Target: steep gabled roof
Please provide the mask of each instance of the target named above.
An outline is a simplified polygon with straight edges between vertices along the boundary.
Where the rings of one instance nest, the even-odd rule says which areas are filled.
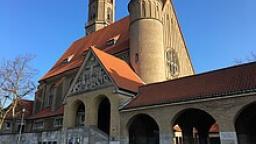
[[[153,105],[157,105],[166,104],[184,101],[203,98],[214,97],[218,97],[240,93],[248,91],[256,91],[256,62],[241,65],[213,71],[207,73],[190,76],[174,80],[142,86],[139,90],[139,95],[126,106],[125,109],[140,107]]]
[[[129,30],[129,17],[126,17],[104,28],[78,40],[74,42],[71,46],[56,63],[41,79],[41,80],[45,80],[52,77],[63,73],[69,70],[75,69],[80,67],[82,65],[84,58],[85,53],[88,51],[89,47],[94,46],[108,53],[113,54],[121,52],[129,48],[129,36],[128,38]],[[116,45],[110,46],[106,44],[109,39],[117,37],[118,35],[118,39],[115,44]]]
[[[98,58],[103,66],[115,83],[118,88],[134,92],[137,92],[139,87],[143,85],[143,82],[131,68],[126,62],[112,55],[106,53],[94,47],[91,48],[93,52]]]

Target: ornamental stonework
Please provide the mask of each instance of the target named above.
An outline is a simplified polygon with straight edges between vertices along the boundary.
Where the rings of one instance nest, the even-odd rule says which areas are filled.
[[[96,58],[92,55],[88,58],[88,59],[79,76],[76,81],[71,90],[71,95],[73,95],[79,93],[93,90],[105,87],[111,85],[111,81],[109,77]]]

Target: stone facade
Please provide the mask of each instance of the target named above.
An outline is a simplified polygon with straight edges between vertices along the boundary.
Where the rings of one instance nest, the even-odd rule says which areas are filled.
[[[79,67],[75,67],[51,76],[41,80],[36,95],[33,109],[32,116],[25,119],[25,131],[22,132],[22,143],[38,144],[47,142],[54,143],[63,143],[102,144],[108,143],[119,144],[179,144],[176,133],[178,132],[185,144],[190,144],[195,136],[190,134],[197,134],[200,144],[207,144],[209,140],[209,127],[216,123],[219,128],[213,135],[219,139],[221,144],[238,144],[238,135],[235,126],[235,122],[241,111],[251,103],[256,102],[255,91],[244,91],[239,94],[228,93],[222,96],[200,98],[198,99],[191,99],[180,102],[165,102],[155,105],[149,105],[126,109],[127,104],[137,99],[141,93],[141,89],[133,91],[119,86],[113,79],[113,72],[116,76],[128,78],[119,75],[118,71],[112,69],[108,70],[96,56],[92,52],[88,50],[81,52],[83,61]],[[176,15],[171,0],[131,0],[129,4],[129,11],[130,15],[129,28],[125,45],[120,45],[127,48],[121,51],[111,53],[120,59],[131,68],[136,78],[143,81],[142,84],[146,86],[152,83],[167,81],[193,75],[194,71]],[[84,41],[90,43],[91,34],[109,25],[114,22],[115,4],[115,0],[89,0],[89,17],[86,29],[89,38]],[[5,129],[0,137],[0,143],[16,143],[19,136],[17,125],[11,130]],[[73,65],[72,60],[73,54],[65,59],[60,59],[52,69],[64,69],[67,64]],[[113,50],[120,35],[119,33],[118,38],[109,37],[109,43],[99,48],[106,52]],[[118,81],[128,87],[135,80],[131,78],[124,81],[122,80]],[[150,136],[143,135],[136,140],[136,135],[145,132],[146,128]],[[138,118],[138,131],[131,128]],[[76,43],[73,46],[80,50],[84,46]],[[181,126],[180,130],[174,129],[175,126]],[[108,31],[103,35],[108,35]],[[240,134],[240,138],[245,136]],[[200,119],[201,116],[206,119]],[[165,95],[167,98],[170,94]],[[116,61],[111,61],[115,64]],[[64,108],[61,112],[61,107]]]
[[[97,127],[98,119],[98,114],[99,104],[102,100],[103,98],[107,98],[110,102],[111,106],[110,125],[111,129],[110,130],[110,136],[118,140],[120,139],[120,116],[119,109],[130,97],[120,94],[116,93],[114,87],[110,87],[108,88],[107,88],[90,92],[74,96],[67,98],[65,107],[64,120],[64,127],[66,128],[70,128],[75,127],[75,122],[77,107],[77,102],[80,101],[85,105],[85,125],[92,127]]]
[[[163,8],[163,16],[164,37],[164,44],[165,58],[165,62],[166,78],[169,79],[173,79],[191,75],[195,74],[194,73],[194,72],[188,49],[187,49],[183,35],[175,12],[175,9],[171,1],[166,1],[166,2]],[[178,59],[175,63],[175,60],[170,60],[170,63],[168,63],[168,54],[167,56],[169,50],[173,50],[173,52],[177,54],[177,59]],[[176,70],[177,68],[176,72],[170,68],[177,66]]]
[[[128,140],[129,136],[128,131],[128,126],[132,119],[137,115],[141,114],[145,114],[153,118],[159,127],[160,140],[160,144],[168,144],[173,143],[174,132],[172,128],[175,121],[180,114],[186,110],[191,109],[196,109],[201,110],[207,113],[213,117],[219,126],[220,130],[220,136],[221,144],[238,144],[235,126],[235,122],[238,116],[243,109],[247,106],[251,104],[256,102],[256,92],[249,92],[249,93],[238,95],[228,95],[224,97],[194,100],[184,102],[168,104],[164,105],[152,106],[138,108],[125,110],[121,110],[121,144],[128,144]],[[193,117],[189,118],[193,120]]]

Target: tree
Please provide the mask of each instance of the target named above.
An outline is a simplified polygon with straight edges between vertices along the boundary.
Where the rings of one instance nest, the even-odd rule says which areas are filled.
[[[32,94],[34,94],[36,87],[34,82],[33,79],[37,71],[31,67],[30,68],[30,63],[33,58],[33,56],[29,55],[26,55],[22,56],[18,56],[16,57],[12,60],[3,60],[2,64],[0,66],[0,129],[2,129],[5,120],[7,116],[8,115],[12,115],[10,116],[15,117],[16,111],[15,111],[18,105],[19,101],[23,98]]]
[[[256,53],[253,53],[252,51],[251,56],[248,60],[251,61],[256,61]]]
[[[256,61],[256,53],[252,52],[251,51],[250,56],[248,56],[244,59],[239,58],[241,59],[235,59],[235,61],[233,61],[237,64],[241,64],[247,62],[252,62]]]

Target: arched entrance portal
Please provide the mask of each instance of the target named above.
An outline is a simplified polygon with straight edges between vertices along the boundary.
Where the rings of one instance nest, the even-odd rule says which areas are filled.
[[[256,118],[256,112],[255,114],[256,108],[256,103],[253,103],[248,106],[243,110],[241,112],[238,116],[235,122],[235,126],[238,138],[238,140],[239,144],[256,144],[256,122],[255,124]]]
[[[197,109],[188,109],[181,112],[174,121],[172,127],[174,134],[174,143],[177,144],[220,144],[219,131],[218,125],[216,123],[215,119],[207,113],[201,110]]]
[[[136,116],[135,116],[130,123],[128,128],[129,130],[129,144],[159,144],[159,128],[155,120],[148,116],[148,115],[141,114]]]
[[[109,135],[110,133],[110,122],[111,106],[109,100],[106,98],[105,98],[100,102],[98,112],[98,128],[104,132]]]
[[[76,103],[77,105],[76,117],[75,124],[78,128],[80,126],[84,126],[85,118],[85,104],[84,106],[83,102],[79,101]]]

